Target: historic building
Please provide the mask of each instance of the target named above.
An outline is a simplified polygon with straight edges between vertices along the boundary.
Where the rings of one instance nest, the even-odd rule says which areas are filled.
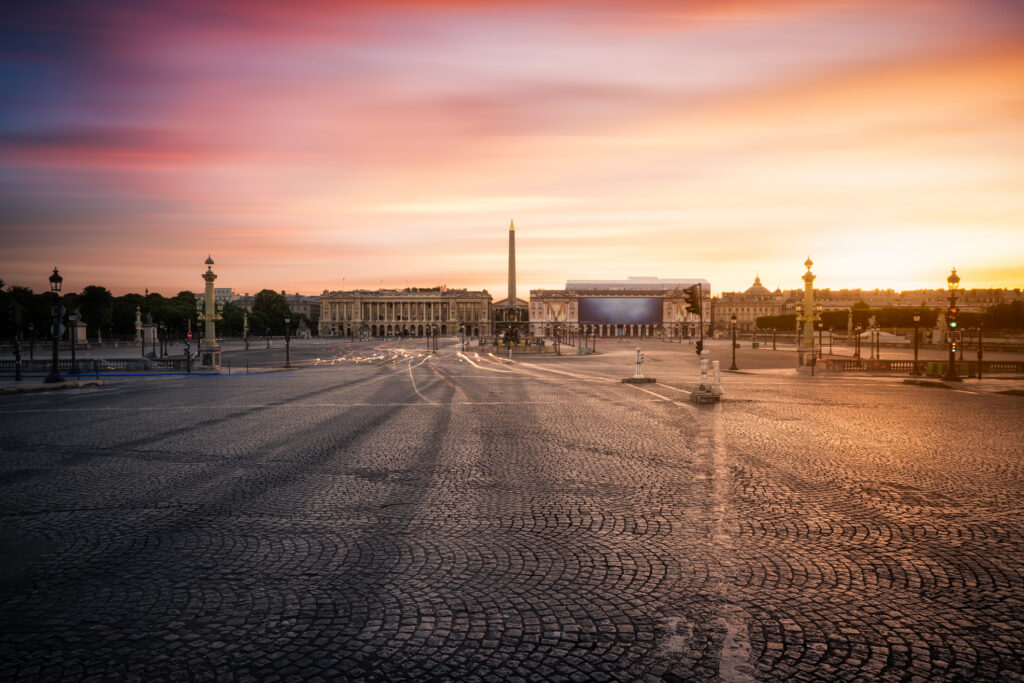
[[[281,294],[285,299],[292,313],[305,315],[313,327],[317,326],[320,316],[320,297],[304,295],[298,293],[288,294],[282,289]],[[241,296],[237,296],[232,304],[251,313],[256,296],[246,293]]]
[[[749,331],[756,327],[756,318],[764,316],[779,315],[785,312],[792,312],[792,305],[789,310],[784,310],[787,305],[798,300],[795,293],[784,294],[778,287],[773,293],[762,285],[759,276],[755,276],[754,285],[742,292],[724,292],[714,300],[714,322],[716,330],[728,330],[734,314],[737,319],[737,330],[742,331]]]
[[[214,287],[214,299],[216,303],[220,304],[233,302],[240,297],[231,287]],[[196,299],[200,301],[205,301],[205,292],[194,293]]]
[[[400,336],[422,336],[429,332],[445,335],[454,335],[463,331],[470,336],[490,336],[493,331],[492,299],[486,290],[472,291],[441,286],[432,288],[381,289],[377,290],[324,291],[320,298],[320,335],[329,335],[383,337]]]
[[[530,290],[529,318],[532,335],[549,336],[557,333],[572,330],[600,336],[659,337],[693,336],[698,334],[699,316],[686,311],[685,289],[700,283],[702,291],[702,304],[705,329],[710,321],[710,285],[706,279],[663,279],[655,277],[631,277],[625,280],[568,281],[564,290]]]

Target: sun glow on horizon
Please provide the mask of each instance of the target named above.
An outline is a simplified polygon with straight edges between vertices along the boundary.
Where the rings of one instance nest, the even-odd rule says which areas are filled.
[[[7,51],[0,59],[12,96],[0,119],[0,213],[5,257],[0,279],[42,291],[55,262],[72,290],[98,283],[118,292],[198,290],[201,259],[213,252],[222,284],[241,292],[448,285],[504,294],[508,218],[516,220],[519,289],[561,288],[568,279],[622,279],[635,274],[708,278],[716,292],[747,289],[758,272],[768,288],[797,289],[808,252],[822,288],[941,288],[953,264],[969,287],[1024,287],[1024,17],[1006,2],[945,0],[927,3],[698,3],[684,8],[652,0],[629,4],[400,2],[361,7],[319,5],[291,8],[260,0],[211,8],[191,1],[84,9],[70,2],[14,8],[0,23]]]

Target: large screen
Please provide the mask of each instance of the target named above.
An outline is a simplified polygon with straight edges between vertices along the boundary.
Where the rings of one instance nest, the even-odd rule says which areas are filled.
[[[654,324],[661,323],[663,319],[662,298],[647,297],[580,297],[579,302],[578,319],[580,323],[616,324]]]

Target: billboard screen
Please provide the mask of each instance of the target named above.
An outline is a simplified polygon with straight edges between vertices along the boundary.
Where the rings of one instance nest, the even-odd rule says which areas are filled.
[[[578,320],[582,323],[615,324],[654,324],[661,323],[663,318],[662,298],[652,297],[580,297],[579,302]]]

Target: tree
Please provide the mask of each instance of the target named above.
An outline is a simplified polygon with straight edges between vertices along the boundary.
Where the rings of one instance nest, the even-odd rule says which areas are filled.
[[[792,331],[796,330],[796,314],[783,314],[785,315],[763,316],[757,317],[755,321],[756,326],[761,329],[774,329],[784,331]]]
[[[1002,303],[989,307],[987,310],[985,325],[988,329],[1011,330],[1019,330],[1024,329],[1024,301],[1016,301],[1014,302]]]
[[[284,334],[284,317],[291,317],[291,310],[285,297],[281,294],[265,288],[255,295],[252,310],[253,314],[259,316],[265,323],[266,327],[270,329],[272,334]]]
[[[222,336],[242,336],[244,331],[244,320],[245,312],[242,308],[226,302],[223,307],[222,313],[221,332]],[[262,333],[263,329],[258,332]]]
[[[82,292],[77,298],[77,304],[81,313],[81,319],[87,326],[87,335],[93,331],[98,333],[103,329],[109,328],[113,319],[114,303],[114,298],[111,292],[101,286],[90,285],[84,288]]]

